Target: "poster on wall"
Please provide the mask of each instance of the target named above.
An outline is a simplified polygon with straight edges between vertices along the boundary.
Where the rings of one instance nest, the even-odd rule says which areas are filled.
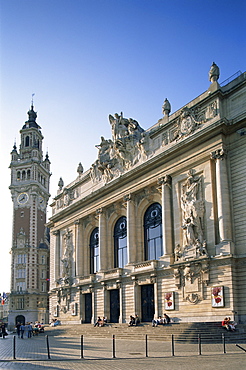
[[[77,303],[72,303],[71,306],[71,314],[72,316],[76,316],[77,314]]]
[[[164,294],[165,299],[164,297],[165,301],[164,304],[165,310],[174,310],[174,292],[168,292]]]
[[[223,286],[217,286],[212,288],[212,307],[224,307],[224,291]]]
[[[57,304],[54,308],[54,317],[58,317],[59,313],[59,307]]]

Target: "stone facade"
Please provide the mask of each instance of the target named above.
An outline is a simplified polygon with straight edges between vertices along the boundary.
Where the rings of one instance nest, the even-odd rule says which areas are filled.
[[[163,117],[148,130],[143,130],[137,120],[124,118],[122,113],[108,116],[112,131],[112,139],[102,137],[98,149],[98,157],[89,170],[83,172],[83,166],[79,164],[77,178],[70,184],[64,187],[63,180],[59,180],[59,189],[52,203],[52,215],[48,225],[51,230],[50,257],[50,317],[58,318],[64,323],[76,323],[93,322],[97,316],[106,316],[112,322],[128,322],[130,314],[138,314],[142,321],[150,321],[154,317],[170,311],[170,315],[177,321],[219,321],[225,316],[231,316],[242,322],[246,320],[245,300],[246,258],[245,166],[246,154],[246,73],[241,74],[223,86],[218,84],[219,68],[213,63],[209,76],[211,83],[208,90],[176,112],[170,115],[171,106],[167,98],[163,105]]]

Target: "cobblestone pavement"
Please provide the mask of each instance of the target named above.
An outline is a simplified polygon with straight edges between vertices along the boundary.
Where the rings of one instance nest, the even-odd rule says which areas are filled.
[[[48,359],[47,344],[47,337],[42,335],[28,339],[23,339],[15,338],[15,355],[16,359],[13,359],[13,336],[10,335],[4,339],[0,338],[0,369],[12,369],[37,370],[41,369],[52,370],[65,369],[69,370],[92,369],[105,370],[110,369],[119,370],[123,369],[132,370],[142,370],[151,368],[157,370],[166,368],[187,370],[194,369],[226,369],[241,370],[246,367],[246,353],[234,344],[226,344],[226,354],[223,353],[223,348],[222,344],[203,344],[201,348],[202,355],[199,355],[199,349],[197,344],[175,343],[174,350],[175,356],[172,357],[171,344],[167,342],[148,341],[147,352],[148,357],[146,357],[146,341],[116,340],[115,345],[115,358],[113,358],[113,350],[112,339],[103,339],[83,338],[83,350],[81,353],[81,338],[49,337],[48,340],[50,352],[50,359]],[[246,344],[240,344],[241,347],[246,348]]]

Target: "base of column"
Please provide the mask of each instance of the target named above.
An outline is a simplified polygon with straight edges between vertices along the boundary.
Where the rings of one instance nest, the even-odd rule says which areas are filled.
[[[227,241],[225,240],[219,243],[219,244],[215,246],[215,255],[225,255],[234,254],[235,252],[235,246],[233,242],[231,241]]]

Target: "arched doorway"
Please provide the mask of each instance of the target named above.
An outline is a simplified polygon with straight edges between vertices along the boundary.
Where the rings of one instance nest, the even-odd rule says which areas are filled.
[[[25,317],[22,315],[18,315],[17,317],[16,315],[15,321],[15,325],[19,322],[20,323],[24,325],[25,325]]]

